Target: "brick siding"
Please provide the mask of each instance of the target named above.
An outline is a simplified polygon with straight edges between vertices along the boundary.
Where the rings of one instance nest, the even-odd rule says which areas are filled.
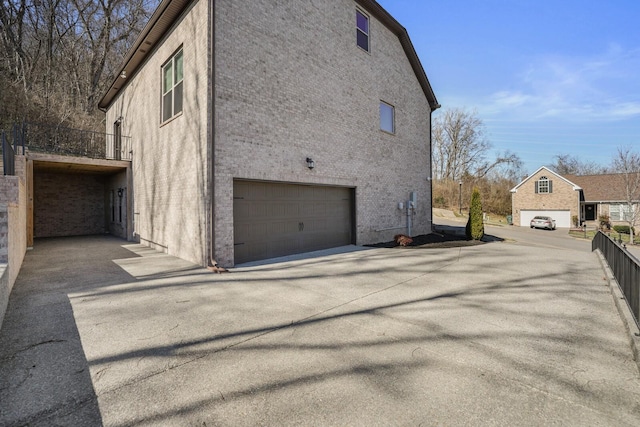
[[[0,176],[0,327],[1,327],[11,290],[19,272],[26,250],[26,193],[24,179],[19,176]]]
[[[570,210],[570,219],[577,215],[579,218],[579,191],[573,189],[573,186],[563,179],[548,170],[543,169],[531,176],[518,187],[516,192],[512,194],[512,202],[513,224],[520,225],[521,217],[520,212],[523,210]],[[553,182],[551,193],[539,194],[535,193],[535,182],[539,180],[543,175]]]
[[[405,226],[406,218],[396,205],[407,200],[411,191],[417,192],[418,204],[413,221],[413,235],[431,231],[430,156],[430,107],[397,36],[371,16],[369,53],[356,46],[355,2],[348,0],[320,0],[312,2],[253,2],[226,0],[215,3],[215,113],[214,117],[215,163],[215,256],[220,265],[233,265],[233,179],[244,179],[352,187],[356,195],[356,241],[359,245],[390,239]],[[191,7],[137,74],[130,78],[107,112],[107,127],[122,115],[123,133],[133,136],[134,230],[143,241],[194,262],[206,263],[207,223],[209,208],[207,127],[208,83],[207,2],[197,1]],[[168,123],[160,125],[160,67],[181,45],[184,53],[184,113]],[[379,130],[379,105],[381,100],[395,106],[396,134],[392,135]],[[312,171],[306,167],[305,158],[312,157],[317,165]]]
[[[67,236],[101,234],[105,233],[105,180],[103,176],[86,174],[68,174],[46,173],[35,171],[34,176],[34,236],[38,238],[44,237]]]

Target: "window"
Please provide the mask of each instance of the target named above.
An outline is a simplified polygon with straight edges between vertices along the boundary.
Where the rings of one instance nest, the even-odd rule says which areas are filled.
[[[541,176],[540,179],[535,182],[535,193],[541,193],[543,194],[552,193],[552,181],[547,178],[546,176]]]
[[[368,52],[369,52],[369,20],[368,16],[356,9],[357,40],[357,45],[361,48]]]
[[[162,123],[182,112],[183,98],[183,53],[181,48],[162,68]]]
[[[633,208],[627,204],[612,204],[609,209],[610,217],[610,221],[631,221],[633,214]]]
[[[383,131],[394,134],[395,132],[395,108],[391,105],[381,101],[380,104],[380,129]]]

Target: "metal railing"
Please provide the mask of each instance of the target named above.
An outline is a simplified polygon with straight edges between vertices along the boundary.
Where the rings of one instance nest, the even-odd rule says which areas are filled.
[[[13,148],[8,139],[5,130],[0,131],[1,144],[0,146],[2,151],[3,163],[3,175],[15,175],[15,157],[16,153],[19,153],[19,148],[22,147],[22,154],[24,154],[24,138],[23,127],[14,124],[12,128],[13,144]]]
[[[3,175],[15,175],[15,152],[13,148],[7,139],[5,131],[1,131],[1,143],[2,147],[3,167]]]
[[[117,138],[112,134],[81,130],[46,124],[28,122],[23,125],[24,139],[29,150],[35,152],[41,152],[52,154],[85,157],[96,159],[123,160],[131,160],[131,137],[121,136]]]
[[[599,249],[603,255],[619,285],[620,288],[629,306],[637,324],[640,328],[640,264],[633,256],[628,253],[624,247],[617,243],[607,235],[599,231],[594,237],[592,241],[592,250]]]

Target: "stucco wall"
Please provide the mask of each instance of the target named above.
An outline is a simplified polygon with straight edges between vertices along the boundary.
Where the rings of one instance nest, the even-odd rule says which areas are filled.
[[[570,210],[570,215],[571,219],[575,215],[579,216],[579,191],[574,190],[572,185],[551,172],[543,169],[534,174],[528,178],[518,187],[516,192],[512,194],[512,202],[513,224],[520,225],[521,218],[520,213],[521,210]],[[543,175],[553,182],[551,193],[535,193],[535,182],[539,180]]]
[[[216,254],[220,264],[229,265],[233,260],[233,205],[232,182],[235,178],[356,187],[356,239],[358,244],[389,240],[404,228],[382,231],[378,230],[406,225],[406,218],[396,205],[408,199],[410,190],[418,193],[418,204],[414,221],[413,234],[428,233],[431,227],[430,185],[428,181],[430,164],[430,107],[396,35],[370,15],[370,54],[356,46],[356,3],[348,0],[320,0],[312,2],[278,2],[274,4],[225,0],[216,2],[215,88],[215,130]],[[393,136],[380,130],[379,105],[381,100],[395,106],[396,132]],[[315,169],[309,170],[306,166],[306,156],[315,159]]]
[[[126,193],[133,200],[133,237],[150,246],[199,264],[206,262],[206,230],[205,219],[207,202],[207,104],[208,80],[207,76],[208,54],[208,5],[206,1],[199,1],[192,4],[181,19],[144,64],[140,72],[126,80],[125,86],[106,113],[107,132],[112,132],[114,122],[122,116],[122,134],[132,136],[132,188]],[[181,46],[184,54],[184,80],[183,113],[167,123],[161,124],[161,67]]]

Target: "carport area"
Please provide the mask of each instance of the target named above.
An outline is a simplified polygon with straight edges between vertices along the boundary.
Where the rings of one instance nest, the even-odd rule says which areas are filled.
[[[232,425],[571,425],[640,426],[640,376],[625,331],[595,254],[545,247],[532,247],[506,242],[447,249],[373,249],[350,246],[296,259],[233,269],[230,273],[216,274],[182,260],[109,236],[40,239],[27,255],[12,294],[0,336],[0,425]]]
[[[130,162],[126,161],[102,160],[37,153],[28,153],[26,177],[28,184],[29,199],[28,214],[28,235],[34,238],[110,234],[123,238],[127,237],[130,206],[128,194],[128,171]]]

